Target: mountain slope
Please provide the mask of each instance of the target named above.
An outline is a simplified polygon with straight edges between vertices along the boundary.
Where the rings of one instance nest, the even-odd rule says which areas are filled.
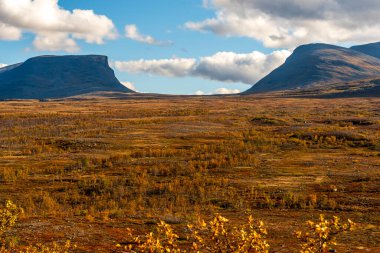
[[[279,96],[302,97],[327,98],[333,98],[356,97],[380,97],[380,77],[373,79],[368,79],[360,80],[349,82],[345,82],[333,84],[329,84],[328,86],[320,85],[315,85],[308,87],[290,90],[281,91],[270,93],[270,94]]]
[[[378,43],[373,43],[364,45],[354,46],[350,48],[354,50],[355,50],[362,53],[373,56],[373,57],[378,58],[380,59],[380,42],[376,42]]]
[[[0,69],[0,99],[31,99],[54,98],[59,98],[101,91],[126,92],[132,92],[118,81],[108,63],[107,56],[91,55],[85,56],[43,56],[32,58],[20,64],[17,64]]]
[[[369,56],[354,50],[336,46],[324,44],[310,44],[298,47],[282,66],[278,68],[265,77],[244,93],[247,94],[259,92],[263,92],[287,90],[307,87],[313,85],[326,85],[335,83],[346,82],[376,77],[380,76],[380,59]]]

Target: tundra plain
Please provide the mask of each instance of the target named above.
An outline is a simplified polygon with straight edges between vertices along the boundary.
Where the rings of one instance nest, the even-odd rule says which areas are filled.
[[[23,208],[25,213],[16,226],[7,232],[18,245],[71,241],[77,244],[76,252],[118,252],[116,245],[126,243],[127,228],[133,229],[136,234],[144,234],[152,230],[160,219],[172,225],[180,235],[182,226],[201,217],[208,219],[218,212],[237,224],[245,221],[247,213],[265,222],[268,230],[268,241],[271,245],[271,252],[299,252],[299,247],[293,233],[305,226],[306,220],[317,220],[320,214],[350,219],[358,224],[354,232],[340,236],[336,248],[337,252],[380,252],[380,98],[360,98],[328,99],[257,96],[202,97],[127,95],[123,97],[84,98],[46,101],[0,101],[0,201],[9,199]]]

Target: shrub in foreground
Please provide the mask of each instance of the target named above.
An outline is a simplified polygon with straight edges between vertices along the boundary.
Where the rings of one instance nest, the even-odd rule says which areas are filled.
[[[151,232],[143,236],[134,236],[129,229],[129,235],[132,239],[131,243],[124,247],[124,252],[159,253],[182,253],[191,252],[202,253],[200,252],[211,253],[268,253],[270,246],[266,239],[267,231],[264,222],[259,220],[255,221],[251,215],[245,224],[238,226],[233,226],[228,219],[218,214],[211,221],[207,222],[201,220],[194,224],[187,225],[185,229],[187,237],[179,240],[180,236],[176,234],[172,226],[161,220],[157,225],[157,229],[156,233]],[[300,241],[301,253],[328,253],[336,243],[336,238],[340,234],[353,230],[355,225],[350,219],[346,223],[342,223],[339,218],[335,216],[331,219],[326,219],[324,215],[320,215],[319,222],[307,221],[307,231],[297,231],[295,234]],[[4,233],[14,226],[19,216],[23,211],[12,202],[8,200],[2,209],[0,209],[0,234],[1,242],[0,253],[69,253],[77,247],[68,241],[65,245],[60,245],[55,243],[51,246],[43,244],[39,244],[22,248],[17,248],[13,245],[6,245]]]
[[[326,219],[324,215],[320,215],[319,222],[307,221],[307,225],[308,231],[306,232],[297,231],[296,234],[297,238],[301,241],[300,245],[302,248],[300,252],[303,253],[326,253],[334,249],[332,248],[336,243],[336,236],[345,232],[353,230],[355,224],[350,220],[347,221],[347,223],[341,223],[339,217],[335,216],[331,219]]]
[[[4,206],[0,211],[0,239],[1,237],[0,246],[0,253],[61,253],[67,253],[71,251],[71,250],[75,248],[68,240],[65,245],[60,245],[54,242],[52,246],[50,246],[41,243],[34,246],[30,246],[20,249],[11,244],[6,243],[6,239],[5,232],[14,226],[19,218],[19,216],[23,213],[23,209],[20,208],[11,201],[7,200]]]
[[[142,237],[134,237],[132,243],[125,247],[126,252],[168,253],[171,252],[179,253],[188,252],[213,252],[218,253],[227,252],[242,253],[246,252],[259,253],[269,253],[269,245],[265,239],[267,232],[264,223],[260,221],[255,222],[252,216],[249,216],[247,223],[238,227],[231,226],[228,219],[220,215],[216,215],[211,221],[207,222],[200,220],[197,224],[187,225],[187,229],[188,234],[186,243],[179,247],[178,236],[170,225],[162,221],[157,224],[157,233],[152,232]]]
[[[124,248],[125,252],[158,253],[185,253],[183,252],[206,253],[212,252],[219,253],[269,253],[270,246],[266,239],[267,233],[264,222],[259,220],[255,222],[252,216],[249,216],[247,223],[240,226],[232,226],[226,218],[220,215],[216,215],[211,221],[207,222],[201,220],[197,224],[187,225],[187,229],[188,235],[186,240],[179,241],[179,235],[175,233],[171,226],[162,221],[157,224],[157,229],[156,233],[151,232],[144,236],[133,237],[131,233],[132,239],[131,243]],[[336,243],[336,237],[340,234],[353,230],[355,224],[349,220],[345,223],[342,223],[339,218],[335,216],[331,219],[326,219],[324,215],[320,215],[319,222],[308,221],[304,232],[298,231],[295,233],[300,242],[300,253],[326,253],[331,251]]]

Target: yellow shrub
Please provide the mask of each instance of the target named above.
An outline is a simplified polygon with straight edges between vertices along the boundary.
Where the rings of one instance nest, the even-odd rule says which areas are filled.
[[[254,222],[252,216],[249,217],[247,224],[237,227],[230,227],[228,219],[220,215],[216,215],[212,220],[207,223],[202,220],[196,224],[188,225],[187,227],[190,233],[183,247],[178,246],[178,241],[179,236],[174,232],[171,226],[162,221],[157,224],[157,234],[152,232],[142,237],[135,237],[132,243],[124,248],[129,252],[156,253],[211,252],[220,252],[243,253],[247,252],[258,253],[269,253],[269,245],[265,239],[267,233],[263,221]]]
[[[265,239],[267,232],[263,221],[255,222],[252,216],[249,216],[247,223],[239,227],[229,227],[229,220],[220,215],[216,215],[213,220],[208,223],[201,221],[199,225],[195,227],[192,225],[187,225],[192,232],[192,237],[194,238],[193,247],[194,252],[220,252],[243,253],[247,252],[258,253],[268,253],[270,247]]]
[[[324,215],[320,215],[319,222],[308,221],[307,226],[309,230],[308,232],[304,232],[298,231],[296,233],[297,238],[301,240],[301,253],[326,253],[330,250],[333,245],[336,245],[336,236],[347,231],[351,231],[354,227],[355,224],[350,220],[346,223],[341,223],[339,217],[335,216],[331,219],[325,219]]]
[[[8,200],[7,200],[5,204],[4,208],[0,209],[0,236],[6,231],[12,227],[13,226],[14,226],[19,216],[23,211],[23,210],[15,205],[12,201]]]
[[[29,246],[26,248],[22,250],[18,251],[18,253],[67,253],[71,252],[71,250],[75,249],[76,246],[75,245],[73,246],[70,241],[67,241],[65,245],[60,245],[54,242],[52,246],[48,246],[43,244],[38,244],[35,246]]]

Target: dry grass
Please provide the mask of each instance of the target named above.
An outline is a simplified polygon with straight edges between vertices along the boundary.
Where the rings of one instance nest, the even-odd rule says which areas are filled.
[[[0,102],[0,200],[11,199],[25,210],[25,216],[10,233],[16,236],[20,245],[40,242],[65,241],[70,240],[78,245],[77,252],[110,252],[117,243],[122,243],[127,228],[131,227],[145,235],[159,219],[176,226],[196,220],[198,216],[207,218],[217,212],[238,224],[247,211],[266,222],[272,250],[278,252],[295,252],[296,241],[290,235],[308,220],[317,218],[321,212],[355,220],[359,229],[351,237],[341,238],[345,243],[336,247],[344,252],[376,252],[380,246],[379,230],[380,220],[380,120],[379,99],[321,99],[242,97],[186,97],[145,98],[140,96],[127,99],[68,100],[47,102],[27,101]]]

